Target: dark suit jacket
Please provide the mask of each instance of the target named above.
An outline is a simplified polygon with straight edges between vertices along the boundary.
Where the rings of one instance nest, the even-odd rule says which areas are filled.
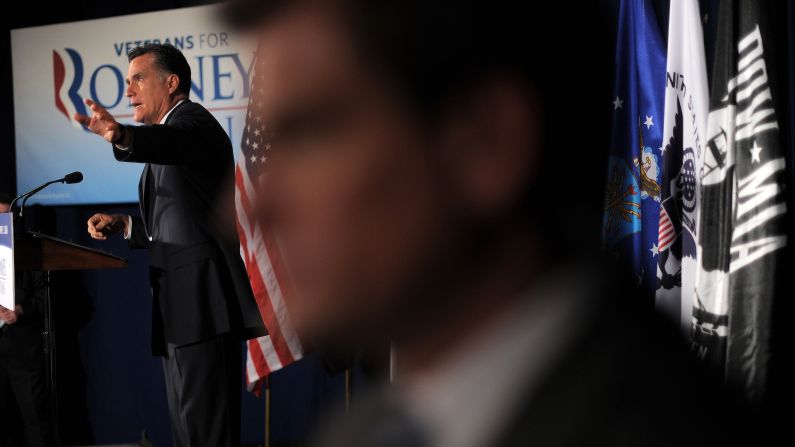
[[[229,138],[214,117],[199,104],[186,100],[171,111],[164,125],[127,126],[125,130],[132,133],[132,145],[126,150],[114,149],[115,158],[120,161],[146,163],[139,186],[141,217],[133,219],[130,247],[150,249],[150,268],[153,296],[153,351],[163,356],[166,343],[180,346],[200,341],[225,332],[238,332],[243,340],[266,333],[240,255],[233,208],[233,153]]]
[[[690,355],[675,326],[663,321],[652,308],[651,303],[640,303],[643,295],[607,270],[598,283],[592,284],[593,294],[582,301],[590,306],[579,309],[584,321],[569,329],[576,331],[575,339],[562,353],[561,358],[539,382],[519,385],[514,391],[521,397],[517,407],[498,423],[497,436],[482,447],[522,447],[526,446],[563,447],[599,446],[623,447],[702,446],[710,445],[733,446],[766,445],[756,417],[735,397],[720,385],[721,378],[709,374]],[[422,436],[422,421],[410,421],[400,404],[393,404],[388,392],[355,401],[349,414],[333,421],[327,431],[321,431],[314,445],[322,447],[432,447]],[[488,377],[479,386],[490,387]],[[472,400],[471,405],[479,408],[482,403]],[[508,368],[516,367],[514,363],[501,366]],[[570,281],[582,281],[573,276]]]
[[[699,446],[710,445],[735,446],[767,445],[762,437],[769,435],[769,430],[761,430],[761,422],[734,391],[723,386],[720,374],[708,371],[690,352],[680,334],[678,325],[671,324],[640,299],[644,294],[607,270],[602,287],[597,287],[593,296],[597,305],[590,311],[581,337],[567,351],[563,359],[541,383],[537,392],[528,395],[495,445],[509,447],[530,445],[570,447],[586,445],[624,447]]]

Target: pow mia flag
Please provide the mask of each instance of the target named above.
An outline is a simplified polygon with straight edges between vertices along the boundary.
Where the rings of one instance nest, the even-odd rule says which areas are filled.
[[[748,0],[720,1],[715,48],[705,153],[700,175],[701,193],[698,239],[698,266],[693,317],[692,344],[698,356],[724,371],[727,380],[742,387],[748,399],[758,402],[764,395],[769,355],[770,317],[775,288],[772,278],[786,242],[785,221],[786,205],[784,195],[785,159],[774,99],[777,90],[774,81],[775,68],[771,66],[773,43],[768,15],[770,5],[766,1]]]

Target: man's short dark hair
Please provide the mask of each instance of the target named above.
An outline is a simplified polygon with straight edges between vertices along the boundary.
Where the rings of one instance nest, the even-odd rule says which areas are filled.
[[[12,194],[0,191],[0,203],[3,204],[9,204],[13,201],[14,197]]]
[[[154,55],[155,63],[160,69],[168,73],[177,75],[179,81],[179,85],[177,91],[189,96],[190,89],[191,71],[190,67],[182,52],[171,44],[146,43],[146,44],[133,48],[128,54],[128,61],[131,61],[137,57],[150,53]]]

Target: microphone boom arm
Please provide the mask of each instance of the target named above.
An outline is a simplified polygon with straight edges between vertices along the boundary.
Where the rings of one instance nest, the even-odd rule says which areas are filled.
[[[23,199],[22,203],[19,209],[19,218],[23,217],[23,211],[27,201],[29,198],[50,185],[57,183],[65,183],[69,184],[82,182],[83,178],[82,172],[73,172],[63,177],[63,178],[47,182],[13,199],[9,207],[10,212],[12,210],[14,205],[19,199]]]

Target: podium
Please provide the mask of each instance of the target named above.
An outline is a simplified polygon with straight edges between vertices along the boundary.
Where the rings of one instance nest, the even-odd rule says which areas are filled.
[[[56,346],[52,315],[51,272],[69,270],[85,270],[123,268],[127,266],[127,261],[120,257],[101,251],[50,236],[35,232],[30,232],[25,235],[14,240],[14,262],[16,271],[41,271],[45,273],[44,331],[43,335],[44,339],[45,371],[47,377],[50,399],[51,426],[55,445],[59,445],[57,405],[57,391],[55,353]]]
[[[98,250],[36,232],[29,232],[26,236],[16,239],[14,248],[15,268],[22,271],[44,271],[85,270],[119,268],[127,267],[127,261],[120,257]]]

